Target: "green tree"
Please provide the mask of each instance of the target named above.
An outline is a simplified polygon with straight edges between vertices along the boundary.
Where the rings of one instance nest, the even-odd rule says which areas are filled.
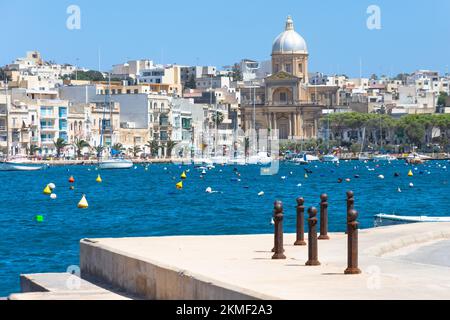
[[[120,143],[115,143],[111,148],[111,150],[114,150],[115,152],[120,154],[121,153],[126,150],[122,144]]]
[[[437,105],[441,107],[445,107],[447,102],[448,94],[449,93],[444,92],[440,92],[440,94],[438,98]]]
[[[66,139],[60,138],[57,139],[57,140],[53,142],[57,153],[57,158],[60,158],[61,152],[64,148],[68,146],[68,145],[65,140]]]
[[[95,153],[95,154],[97,158],[101,158],[101,156],[105,148],[102,146],[97,146],[92,148]]]
[[[90,147],[89,143],[86,141],[82,139],[76,138],[74,143],[73,145],[75,148],[77,154],[77,158],[81,158],[82,156],[82,150],[87,147],[88,148]]]
[[[178,143],[173,141],[168,141],[165,146],[167,151],[167,157],[171,158],[172,154],[172,152],[174,148]]]
[[[148,141],[146,145],[145,146],[149,148],[151,153],[152,157],[156,157],[158,154],[158,150],[159,152],[160,147],[158,142],[154,140],[155,141]]]
[[[138,154],[142,152],[142,148],[140,146],[134,145],[134,146],[128,149],[128,151],[132,154],[133,154],[134,159],[135,158],[137,158]]]
[[[37,154],[36,153],[41,151],[42,149],[36,145],[31,145],[28,149],[27,147],[27,152],[29,156],[33,156]]]
[[[98,71],[90,70],[88,71],[77,71],[77,73],[74,73],[70,75],[70,79],[74,80],[77,78],[78,80],[93,81],[105,81],[105,79],[102,73]]]

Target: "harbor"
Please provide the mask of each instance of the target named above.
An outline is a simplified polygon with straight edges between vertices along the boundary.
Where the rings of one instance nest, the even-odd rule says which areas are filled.
[[[343,161],[338,164],[316,162],[307,166],[282,162],[278,175],[260,176],[261,167],[252,165],[244,166],[217,165],[206,170],[192,165],[162,164],[143,165],[139,164],[128,170],[97,170],[97,166],[57,166],[34,172],[0,172],[4,190],[0,195],[3,206],[0,222],[9,227],[0,246],[3,258],[0,263],[4,271],[0,276],[1,297],[20,291],[19,275],[52,272],[65,272],[69,266],[79,266],[79,241],[83,239],[178,236],[207,236],[269,234],[273,233],[272,217],[274,200],[281,200],[285,205],[285,233],[292,233],[295,229],[295,215],[296,197],[303,196],[307,206],[319,205],[321,193],[327,193],[329,198],[328,228],[330,232],[345,232],[346,201],[345,194],[349,189],[354,190],[357,201],[355,206],[359,213],[360,228],[365,230],[374,228],[375,215],[382,213],[409,216],[431,216],[444,217],[450,215],[444,209],[450,205],[447,195],[441,190],[449,183],[448,161],[432,161],[416,166],[407,165],[404,161],[378,162]],[[43,194],[43,188],[50,184],[55,184],[55,199]],[[84,194],[88,203],[88,208],[83,210],[76,207]],[[182,190],[175,187],[180,181],[184,181]],[[22,201],[16,201],[18,194],[23,195]],[[20,238],[21,246],[15,245]],[[184,172],[187,179],[180,178]],[[101,183],[96,181],[101,175]]]
[[[308,247],[293,246],[295,235],[287,234],[284,239],[286,260],[272,260],[273,235],[129,238],[121,239],[83,239],[80,244],[81,275],[86,279],[75,288],[69,289],[66,284],[72,275],[65,273],[23,275],[21,280],[23,292],[11,295],[11,300],[61,300],[119,300],[138,299],[161,300],[381,300],[447,300],[450,296],[450,263],[447,253],[450,248],[450,223],[435,225],[428,223],[364,230],[359,233],[359,264],[363,272],[358,275],[345,275],[346,262],[346,235],[342,233],[329,233],[330,241],[319,241],[319,259],[322,265],[315,267],[306,266]]]

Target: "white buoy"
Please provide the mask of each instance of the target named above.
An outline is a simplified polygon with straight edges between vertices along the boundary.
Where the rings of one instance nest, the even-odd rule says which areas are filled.
[[[293,172],[291,170],[290,175],[293,175]]]
[[[410,182],[409,187],[413,188],[415,186],[413,185],[415,184],[411,183]]]
[[[57,199],[57,195],[56,194],[52,194],[51,193],[50,198],[54,200]]]
[[[378,178],[381,179],[385,179],[384,175],[379,175]]]
[[[398,187],[398,192],[401,193],[402,191],[400,187]]]
[[[275,222],[273,218],[271,220],[271,225],[275,225]]]
[[[206,173],[206,170],[203,170],[202,173],[204,175],[206,175],[207,171]]]
[[[286,179],[286,176],[282,176],[281,179],[284,180]]]
[[[300,183],[296,186],[298,187],[302,187],[302,184]]]
[[[213,191],[211,187],[208,187],[205,192],[207,193],[211,193],[209,194],[213,193]]]
[[[352,180],[349,178],[348,178],[344,181],[349,182]]]
[[[262,191],[258,193],[258,196],[263,196],[265,193]]]
[[[53,190],[53,189],[57,188],[56,187],[54,183],[50,183],[49,185],[48,183],[49,188]]]

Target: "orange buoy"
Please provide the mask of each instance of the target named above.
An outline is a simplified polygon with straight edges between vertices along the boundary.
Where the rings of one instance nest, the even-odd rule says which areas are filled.
[[[69,179],[69,183],[74,183],[75,181],[74,177],[72,175]]]

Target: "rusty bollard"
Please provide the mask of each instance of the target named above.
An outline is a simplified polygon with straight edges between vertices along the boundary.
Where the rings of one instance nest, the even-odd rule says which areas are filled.
[[[297,218],[296,235],[297,233],[296,242],[293,244],[296,246],[304,246],[307,244],[304,240],[304,212],[305,208],[304,205],[305,200],[301,197],[297,199],[297,205],[296,209],[297,213]]]
[[[318,239],[321,240],[329,240],[330,238],[328,235],[328,198],[327,194],[322,194],[320,198],[321,198],[320,209],[320,235]]]
[[[286,259],[286,256],[284,255],[283,240],[283,206],[281,201],[276,201],[274,206],[274,210],[275,232],[274,239],[275,245],[274,250],[275,254],[273,255],[272,259]]]
[[[347,226],[348,224],[348,216],[350,211],[353,210],[354,210],[354,204],[355,200],[354,199],[354,195],[353,191],[348,191],[347,194]],[[346,235],[348,231],[346,229],[345,233]]]
[[[317,224],[317,214],[318,210],[316,208],[312,207],[308,210],[309,215],[308,224],[309,222],[308,243],[308,260],[306,263],[307,266],[317,266],[321,264],[318,260],[318,243],[316,226]]]
[[[361,270],[358,267],[358,221],[357,223],[358,212],[352,209],[348,213],[347,221],[348,221],[347,225],[348,241],[348,266],[346,270],[345,269],[345,274],[360,274]]]

